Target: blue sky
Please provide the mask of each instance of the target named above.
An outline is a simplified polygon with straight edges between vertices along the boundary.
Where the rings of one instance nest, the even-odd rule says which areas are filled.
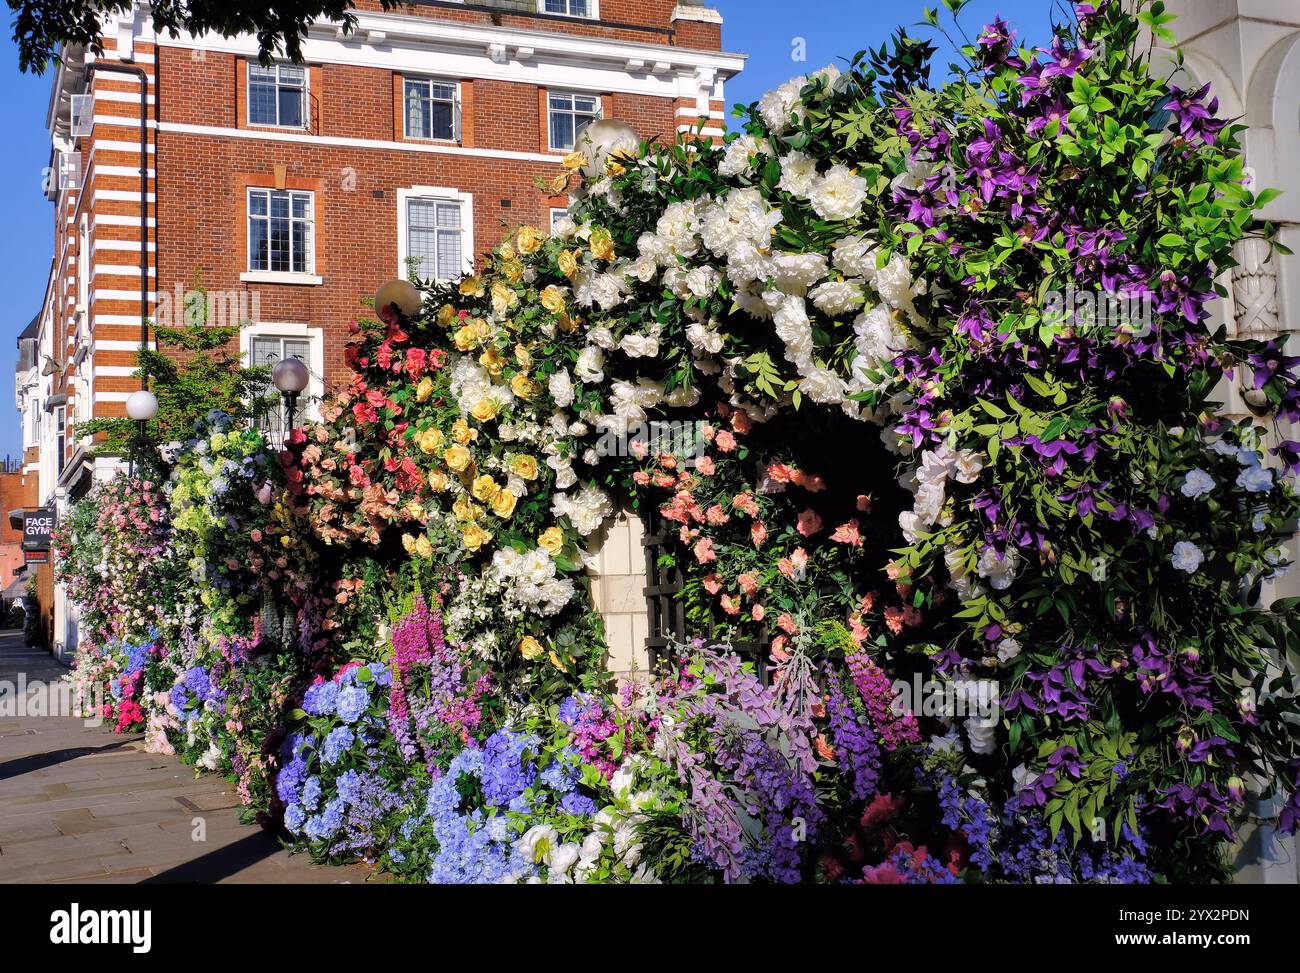
[[[16,413],[13,409],[13,369],[16,358],[15,339],[39,308],[50,264],[53,242],[52,205],[42,196],[42,176],[49,157],[49,144],[44,125],[51,77],[20,74],[15,49],[6,25],[0,47],[0,130],[10,133],[0,157],[0,293],[3,297],[0,319],[0,453],[17,454],[21,448]],[[771,87],[883,41],[900,24],[911,26],[920,21],[925,4],[919,0],[800,0],[793,5],[787,0],[714,0],[725,19],[724,47],[751,55],[746,73],[728,85],[728,101],[750,103]],[[961,19],[970,34],[999,13],[1021,31],[1020,38],[1040,42],[1046,37],[1052,10],[1061,6],[1051,0],[974,0]],[[807,62],[792,60],[798,38],[805,42]],[[939,0],[927,0],[930,6],[939,6]]]

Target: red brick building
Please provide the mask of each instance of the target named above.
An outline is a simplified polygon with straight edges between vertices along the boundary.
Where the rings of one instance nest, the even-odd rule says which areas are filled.
[[[147,335],[141,317],[171,322],[201,284],[214,321],[241,324],[240,353],[259,363],[300,356],[313,374],[308,394],[317,399],[342,380],[346,329],[380,281],[415,270],[423,278],[453,279],[512,227],[527,223],[545,228],[568,200],[546,196],[535,184],[554,176],[582,126],[599,116],[627,121],[643,136],[668,138],[702,123],[708,136],[723,132],[726,80],[743,69],[743,56],[722,52],[721,16],[698,0],[427,0],[386,14],[371,0],[361,0],[353,34],[326,23],[312,29],[303,44],[305,64],[259,65],[254,37],[156,37],[143,7],[108,24],[102,60],[83,50],[67,50],[53,82],[48,121],[53,145],[47,195],[55,205],[57,232],[48,293],[30,340],[32,366],[17,377],[26,443],[38,452],[39,502],[61,507],[118,466],[112,458],[91,458],[78,426],[93,417],[124,415],[124,401],[138,386],[133,357]],[[54,640],[60,650],[75,643],[75,625],[57,604]],[[141,185],[142,133],[148,181]]]

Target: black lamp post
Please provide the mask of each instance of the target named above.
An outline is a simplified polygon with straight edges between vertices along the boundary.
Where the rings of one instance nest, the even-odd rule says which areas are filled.
[[[285,407],[285,428],[284,432],[286,439],[293,428],[298,397],[307,387],[311,376],[307,367],[301,360],[294,358],[285,358],[276,364],[272,372],[272,382],[282,395]]]
[[[128,476],[134,478],[136,452],[142,449],[146,439],[146,424],[157,415],[159,404],[155,395],[147,389],[140,389],[129,396],[126,403],[126,415],[137,424],[135,434],[129,451]]]

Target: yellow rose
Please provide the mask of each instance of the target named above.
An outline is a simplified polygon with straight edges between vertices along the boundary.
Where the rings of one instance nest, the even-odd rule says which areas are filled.
[[[499,489],[497,493],[491,502],[492,510],[495,515],[503,519],[509,518],[516,508],[517,498],[513,493],[505,489]]]
[[[520,398],[526,400],[531,399],[537,395],[539,391],[539,385],[524,373],[518,373],[511,379],[511,388],[513,393]]]
[[[561,164],[566,170],[573,171],[580,169],[588,164],[588,157],[583,151],[574,151],[568,155],[563,159]]]
[[[479,344],[480,340],[478,333],[474,327],[468,325],[462,327],[457,330],[453,337],[453,343],[459,351],[466,352],[471,350]]]
[[[464,296],[471,297],[482,297],[485,292],[484,284],[481,278],[474,276],[463,279],[459,286],[459,293]]]
[[[423,403],[431,397],[434,387],[432,379],[426,375],[419,383],[416,390],[416,398],[417,402]]]
[[[567,172],[563,172],[554,177],[549,184],[549,195],[556,196],[565,193],[568,189],[572,176]]]
[[[537,639],[532,636],[524,636],[517,647],[525,660],[531,661],[542,655],[545,651],[543,646]]]
[[[477,318],[470,322],[480,342],[485,342],[492,337],[493,333],[492,328],[485,319]]]
[[[538,546],[543,549],[553,558],[558,557],[564,547],[564,536],[561,529],[553,526],[544,531],[538,538]]]
[[[549,660],[556,669],[562,672],[568,672],[565,665],[561,660],[553,649],[549,654]]]
[[[433,553],[433,547],[427,536],[421,535],[415,543],[415,553],[418,557],[426,559],[431,558]]]
[[[554,285],[549,285],[539,295],[541,303],[546,310],[554,314],[558,314],[564,310],[566,302],[565,290]]]
[[[476,551],[491,540],[492,536],[476,524],[471,524],[462,530],[461,538],[463,546],[469,550]]]
[[[495,418],[499,412],[499,405],[496,400],[490,397],[485,397],[476,402],[471,411],[471,415],[480,422],[488,422]]]
[[[582,320],[580,316],[570,314],[566,312],[562,312],[559,316],[558,326],[561,331],[565,333],[572,333],[577,330]]]
[[[423,506],[417,502],[413,500],[407,502],[403,509],[403,513],[408,520],[417,521],[423,521],[425,518],[425,511]]]
[[[612,157],[606,162],[606,169],[608,174],[615,177],[621,176],[626,173],[626,168],[620,163],[613,161]]]
[[[436,470],[429,473],[428,478],[428,483],[430,487],[434,492],[439,493],[444,492],[447,488],[449,481],[448,477],[440,471]]]
[[[445,444],[445,438],[442,432],[434,427],[418,434],[416,440],[418,446],[425,455],[432,455],[438,452]]]
[[[519,229],[516,239],[516,243],[520,252],[527,254],[535,253],[542,245],[544,238],[533,226],[524,225]]]
[[[474,479],[471,489],[471,494],[475,499],[485,503],[490,503],[494,500],[501,488],[488,473]]]
[[[569,278],[573,278],[578,273],[578,259],[575,251],[565,250],[560,255],[558,260],[559,268],[564,275]]]
[[[452,436],[455,441],[462,445],[466,445],[478,438],[478,433],[463,418],[459,418],[454,423],[452,429]]]
[[[506,278],[513,283],[517,283],[523,279],[525,269],[523,264],[519,259],[514,259],[509,261],[504,262],[502,266],[502,271]]]
[[[615,257],[615,252],[612,234],[606,228],[600,228],[591,233],[590,246],[592,254],[599,259],[611,262]]]
[[[467,522],[477,521],[481,517],[483,510],[464,495],[460,495],[452,506],[453,513],[459,520]]]
[[[413,554],[416,546],[416,538],[409,534],[403,534],[402,539],[402,544],[405,550],[409,554]]]
[[[444,304],[439,309],[437,316],[437,320],[440,326],[449,327],[459,319],[458,311],[450,304]]]
[[[472,456],[465,446],[457,444],[447,449],[443,456],[443,460],[452,471],[459,473],[467,469],[472,461]]]
[[[505,261],[513,260],[516,256],[516,252],[509,242],[505,242],[500,247],[498,251],[501,259]]]
[[[513,289],[500,282],[493,284],[491,294],[493,309],[498,318],[503,318],[518,302],[518,295]]]
[[[516,344],[514,351],[515,360],[522,369],[527,370],[531,368],[532,364],[531,354],[523,344]]]
[[[515,454],[509,458],[508,467],[511,473],[529,481],[536,479],[538,472],[538,463],[535,457],[524,454]]]
[[[479,359],[480,365],[494,377],[499,376],[503,370],[505,359],[497,348],[491,347],[482,354]]]

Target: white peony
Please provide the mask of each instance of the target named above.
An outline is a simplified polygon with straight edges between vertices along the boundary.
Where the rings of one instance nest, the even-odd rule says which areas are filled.
[[[782,175],[778,187],[799,198],[807,198],[816,186],[818,178],[817,161],[803,152],[795,151],[780,159]]]
[[[728,178],[750,174],[753,168],[752,157],[769,154],[770,150],[767,141],[758,139],[751,135],[743,135],[730,143],[727,147],[724,157],[718,168],[719,174]]]
[[[866,180],[856,175],[843,165],[834,165],[824,176],[820,177],[810,195],[810,202],[815,212],[823,219],[840,222],[851,220],[859,216],[868,194],[868,187]]]
[[[828,271],[828,263],[826,257],[820,254],[788,253],[779,253],[774,257],[775,271],[774,279],[777,287],[782,293],[804,297],[812,286],[825,278]]]
[[[551,375],[548,380],[548,390],[556,405],[561,408],[567,408],[574,400],[575,394],[571,378],[567,369],[563,369]]]
[[[817,308],[829,316],[835,318],[845,316],[863,305],[865,300],[864,291],[860,282],[853,280],[823,282],[810,292],[810,297]]]
[[[800,95],[807,79],[801,76],[790,81],[764,94],[759,103],[759,112],[764,122],[773,133],[779,135],[790,129],[792,115],[802,116],[805,110],[800,103]]]
[[[619,344],[620,350],[629,357],[657,357],[659,353],[659,344],[658,337],[653,335],[646,335],[628,334],[623,336]]]

